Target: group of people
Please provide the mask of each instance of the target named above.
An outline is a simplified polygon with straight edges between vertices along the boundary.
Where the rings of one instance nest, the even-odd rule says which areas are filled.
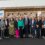
[[[0,37],[3,38],[8,38],[11,37],[9,38],[14,37],[18,36],[18,38],[24,38],[22,37],[29,38],[29,37],[36,38],[45,37],[45,17],[33,17],[26,15],[25,16],[19,15],[21,16],[17,16],[14,18],[9,18],[8,20],[8,18],[4,20],[0,19]],[[17,31],[17,32],[16,33],[16,31]]]

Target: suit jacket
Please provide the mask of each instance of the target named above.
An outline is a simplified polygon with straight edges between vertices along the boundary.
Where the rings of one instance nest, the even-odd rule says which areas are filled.
[[[42,21],[40,20],[36,22],[36,26],[37,25],[40,27],[38,28],[42,28]]]
[[[31,23],[31,26],[33,26],[34,28],[36,28],[36,21],[34,20],[33,25],[32,25],[32,23]],[[32,22],[32,21],[31,21]]]
[[[29,21],[30,21],[28,17],[27,19],[27,26],[29,26]],[[25,21],[26,19],[24,17],[24,24],[25,26]]]
[[[9,27],[9,20],[7,18],[7,23],[6,27]]]
[[[45,20],[43,21],[42,22],[43,27],[44,26],[43,28],[45,28]]]
[[[18,28],[18,23],[15,19],[14,22],[14,28]]]

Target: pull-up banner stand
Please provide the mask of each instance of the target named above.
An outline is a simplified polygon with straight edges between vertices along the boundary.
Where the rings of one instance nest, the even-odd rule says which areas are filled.
[[[3,18],[4,16],[4,10],[0,10],[0,18]]]

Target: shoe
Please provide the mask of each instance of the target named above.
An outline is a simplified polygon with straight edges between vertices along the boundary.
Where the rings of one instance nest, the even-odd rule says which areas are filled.
[[[10,37],[6,37],[4,38],[8,38]]]

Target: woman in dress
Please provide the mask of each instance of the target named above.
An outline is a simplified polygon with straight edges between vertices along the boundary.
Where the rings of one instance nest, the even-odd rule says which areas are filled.
[[[9,34],[12,38],[14,35],[14,21],[11,17],[11,19],[9,23]]]

